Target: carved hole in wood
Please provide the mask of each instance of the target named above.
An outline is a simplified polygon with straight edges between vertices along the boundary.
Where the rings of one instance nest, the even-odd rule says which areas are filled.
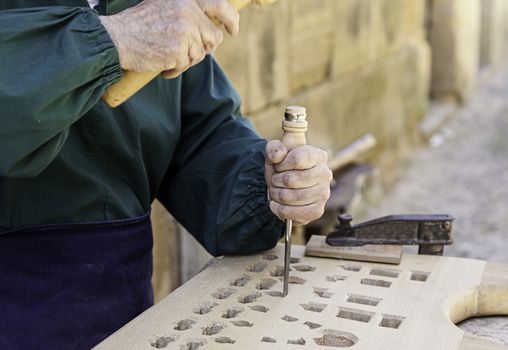
[[[183,345],[181,345],[180,349],[183,350],[196,350],[200,347],[205,345],[207,341],[203,340],[193,340]]]
[[[338,275],[334,275],[332,276],[326,276],[326,281],[331,282],[341,281],[345,281],[347,278],[347,276]]]
[[[322,288],[314,287],[314,293],[320,297],[323,298],[331,298],[334,294],[335,293],[329,292],[327,292],[328,288]]]
[[[400,270],[390,269],[382,269],[376,268],[378,269],[372,269],[370,272],[371,275],[383,276],[386,277],[397,278],[401,272]]]
[[[337,315],[337,317],[345,319],[348,319],[361,322],[368,323],[371,319],[374,314],[373,312],[370,312],[348,308],[343,308],[341,307],[339,312]]]
[[[361,270],[361,266],[355,265],[339,265],[339,267],[340,267],[344,270],[356,272],[359,272]]]
[[[301,259],[296,257],[290,257],[290,263],[292,264],[300,262]]]
[[[259,290],[267,290],[271,288],[277,281],[271,278],[266,278],[264,279],[263,279],[257,284],[255,288]]]
[[[185,330],[192,328],[192,325],[195,324],[195,321],[191,319],[184,319],[176,323],[178,324],[173,328],[176,330],[182,331]]]
[[[247,267],[247,271],[252,272],[262,272],[267,266],[267,264],[263,262],[256,262],[254,263],[253,263]]]
[[[236,292],[236,290],[232,288],[218,288],[217,291],[211,294],[212,296],[213,297],[217,299],[225,299],[227,298]]]
[[[208,336],[217,334],[226,326],[223,324],[217,323],[213,323],[204,328],[202,328],[202,335],[204,335]]]
[[[240,307],[236,307],[234,308],[230,308],[223,312],[222,316],[221,317],[226,319],[233,318],[234,318],[239,314],[244,311],[244,309]]]
[[[215,339],[215,342],[223,344],[234,344],[236,341],[228,337],[219,337]]]
[[[252,310],[265,313],[269,310],[267,307],[260,305],[255,305],[253,306],[249,306]]]
[[[288,281],[289,284],[305,284],[306,280],[297,276],[289,276]],[[280,278],[281,281],[283,281],[283,278]]]
[[[347,297],[347,302],[365,305],[373,306],[377,306],[382,299],[380,298],[370,297],[361,295],[353,294],[348,294]]]
[[[309,265],[296,265],[292,267],[294,268],[294,269],[301,272],[306,272],[315,271],[316,269],[317,268]]]
[[[262,342],[272,343],[276,343],[276,340],[274,338],[268,337],[267,338],[266,336],[262,338],[261,341]]]
[[[265,292],[265,294],[266,294],[273,297],[283,297],[283,293],[279,291],[268,291],[270,292]]]
[[[287,315],[286,315],[281,318],[281,319],[288,322],[293,322],[298,321],[298,319],[294,317]]]
[[[392,283],[390,281],[371,279],[367,278],[363,278],[362,280],[361,278],[361,284],[362,284],[381,287],[388,288],[390,287]]]
[[[194,313],[202,315],[209,313],[214,307],[218,305],[217,303],[213,302],[206,302],[199,304],[193,311]]]
[[[311,329],[315,329],[321,327],[321,325],[319,324],[308,321],[304,322],[305,323],[303,324],[307,326]]]
[[[392,328],[397,329],[401,324],[405,318],[400,316],[390,315],[383,314],[382,317],[383,317],[379,325],[379,326],[388,328]]]
[[[276,266],[270,271],[270,275],[276,277],[280,277],[284,276],[284,267],[279,265],[277,266]],[[290,271],[292,271],[291,268]]]
[[[231,321],[235,326],[240,327],[252,327],[253,325],[254,324],[244,320],[239,320],[237,321]]]
[[[410,279],[416,281],[425,282],[427,279],[430,273],[428,272],[415,271],[411,271],[411,275]]]
[[[231,286],[245,286],[251,279],[251,277],[247,275],[241,275],[243,276],[239,277],[232,281],[230,283]]]
[[[262,296],[262,294],[258,292],[253,292],[248,294],[239,296],[238,298],[238,302],[244,304],[251,303],[255,301],[256,301],[256,299]]]
[[[274,260],[278,259],[278,256],[273,254],[266,254],[262,256],[263,259],[271,261]]]
[[[299,338],[294,340],[289,340],[288,339],[287,344],[300,345],[305,345],[306,343],[306,342],[303,338]]]
[[[327,305],[328,304],[317,303],[311,302],[306,303],[308,304],[300,304],[304,309],[304,310],[316,312],[322,312]]]
[[[175,341],[176,338],[171,337],[167,336],[160,336],[162,337],[157,337],[154,341],[150,341],[150,345],[155,348],[166,348],[171,342]]]
[[[354,345],[358,342],[358,338],[354,335],[350,333],[341,331],[333,330],[325,330],[325,334],[320,338],[314,338],[315,343],[320,346],[341,347],[350,347]]]

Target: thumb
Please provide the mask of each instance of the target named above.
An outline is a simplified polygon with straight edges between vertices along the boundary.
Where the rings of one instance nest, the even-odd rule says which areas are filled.
[[[288,150],[284,144],[281,141],[277,140],[272,140],[267,143],[265,150],[265,163],[268,164],[275,164],[279,163],[284,160],[288,152]]]

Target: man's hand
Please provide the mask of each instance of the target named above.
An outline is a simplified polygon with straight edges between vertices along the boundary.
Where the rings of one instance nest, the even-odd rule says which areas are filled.
[[[278,139],[267,142],[265,158],[265,175],[270,201],[270,210],[281,219],[292,219],[295,223],[306,224],[321,217],[324,211],[324,206],[330,195],[330,183],[333,177],[331,170],[327,167],[327,152],[311,146],[303,146],[288,152],[287,148]]]
[[[113,16],[100,16],[101,21],[111,37],[119,53],[121,67],[126,70],[154,72],[163,71],[164,78],[174,78],[192,66],[202,61],[206,54],[210,53],[222,42],[223,36],[222,32],[217,25],[223,25],[230,34],[234,35],[238,32],[239,24],[239,14],[228,0],[146,0]]]

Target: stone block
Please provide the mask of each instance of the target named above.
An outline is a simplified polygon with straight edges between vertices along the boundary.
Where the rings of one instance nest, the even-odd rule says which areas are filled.
[[[421,0],[408,1],[404,0],[348,0],[334,2],[335,20],[333,26],[335,41],[334,39],[332,77],[351,72],[375,60],[380,59],[389,54],[398,50],[409,41],[423,39],[424,29],[425,1]]]
[[[249,15],[245,18],[247,29],[247,65],[244,69],[248,82],[248,89],[246,93],[247,104],[245,109],[247,113],[258,110],[269,104],[286,97],[288,93],[287,51],[287,37],[288,1],[282,0],[274,4],[264,7],[249,7]]]
[[[152,223],[154,243],[153,248],[153,269],[152,280],[155,302],[160,301],[176,288],[180,286],[180,261],[179,238],[179,226],[176,221],[157,200],[152,205],[151,219]]]
[[[504,0],[483,0],[481,3],[481,27],[480,50],[480,66],[483,67],[490,66],[495,67],[502,63],[505,57],[507,45],[506,44],[507,40],[505,36],[505,29],[508,18],[508,3]]]
[[[479,63],[480,14],[480,0],[434,0],[432,11],[432,23],[430,37],[432,52],[432,94],[435,98],[450,95],[456,96],[460,100],[466,100],[471,91],[476,79]]]
[[[330,72],[332,56],[332,49],[333,45],[332,34],[332,24],[335,19],[333,0],[291,0],[289,8],[289,54],[288,58],[290,91],[296,91],[316,83],[327,78]]]
[[[260,109],[269,104],[286,96],[288,89],[287,66],[287,21],[288,15],[287,0],[280,0],[274,4],[263,7],[255,6],[250,6],[240,12],[240,33],[238,37],[226,38],[215,54],[219,62],[241,95],[243,102],[242,112],[246,114]]]
[[[388,148],[394,159],[398,160],[397,154],[406,150],[416,142],[415,131],[419,122],[424,116],[427,106],[429,66],[429,47],[423,42],[409,45],[373,64],[368,65],[352,74],[341,77],[301,93],[290,100],[291,103],[300,104],[307,108],[309,115],[309,142],[326,149],[338,150],[366,133],[372,133],[378,141],[376,148],[378,155]]]
[[[335,8],[334,7],[335,19],[333,25],[334,38],[332,70],[331,75],[334,77],[344,73],[353,71],[370,61],[375,57],[374,38],[374,17],[372,0],[345,0],[334,2]]]

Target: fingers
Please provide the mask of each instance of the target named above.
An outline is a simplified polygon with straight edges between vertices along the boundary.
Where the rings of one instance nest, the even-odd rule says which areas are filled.
[[[303,146],[295,149],[289,152],[283,161],[282,161],[274,167],[277,172],[282,172],[290,170],[299,169],[309,169],[321,163],[326,164],[328,159],[328,156],[326,152],[320,149],[310,146]]]
[[[327,152],[310,146],[303,146],[288,152],[286,147],[278,140],[267,142],[265,153],[265,175],[270,201],[270,210],[281,219],[290,219],[302,224],[306,224],[321,217],[324,211],[325,204],[330,195],[330,185],[333,175],[327,164]]]
[[[265,151],[265,164],[275,164],[279,163],[284,160],[288,152],[288,150],[282,142],[278,140],[271,140],[266,144]]]
[[[200,33],[202,46],[205,52],[209,54],[214,50],[222,43],[223,39],[223,32],[214,25],[209,19],[204,16],[205,20],[199,22],[199,31]]]
[[[273,187],[295,189],[308,188],[320,183],[330,183],[333,176],[331,172],[325,164],[320,164],[310,169],[285,171],[281,173],[276,172],[271,176],[270,183]]]
[[[270,188],[269,191],[270,199],[280,204],[287,205],[291,205],[300,206],[312,204],[318,201],[325,201],[329,198],[330,194],[330,190],[329,186],[315,185],[309,188],[298,189],[276,188]]]
[[[274,201],[270,201],[270,209],[275,215],[281,219],[286,220],[293,220],[298,222],[302,224],[306,224],[319,218],[323,215],[324,211],[324,204],[319,202],[308,205],[300,206],[291,206],[283,205]]]
[[[210,53],[219,46],[223,39],[222,30],[215,25],[214,21],[225,26],[228,31],[233,34],[238,31],[238,14],[228,0],[148,0],[112,16],[101,16],[100,19],[113,41],[118,51],[122,68],[141,72],[164,71],[163,75],[166,79],[176,77],[190,67],[202,61],[206,54]]]
[[[228,33],[232,35],[236,35],[239,30],[239,14],[229,0],[197,0],[198,4],[206,15],[220,25],[224,25]]]

